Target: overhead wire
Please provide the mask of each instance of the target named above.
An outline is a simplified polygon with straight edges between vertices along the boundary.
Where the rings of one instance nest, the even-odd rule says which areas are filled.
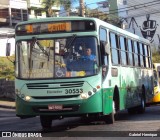
[[[136,10],[142,8],[151,6],[155,5],[160,4],[160,1],[159,0],[155,0],[155,1],[143,3],[130,6],[129,6],[122,8],[112,10],[104,11],[102,12],[111,12],[107,14],[109,14],[109,15],[118,13],[128,11],[135,10],[136,7]],[[66,12],[70,12],[68,11],[64,11],[59,13],[62,14]],[[87,5],[94,4],[96,3],[89,3],[91,4],[87,4]],[[97,12],[96,12],[97,14],[99,13]],[[155,3],[156,2],[158,3]],[[145,10],[146,12],[146,9]]]
[[[107,14],[103,13],[105,14],[102,14],[102,12],[95,11],[97,12],[91,14],[95,14],[99,15],[98,14],[102,16],[102,15],[109,15],[111,16],[117,13],[128,11],[135,10],[136,7],[136,10],[143,8],[143,11],[145,11],[145,12],[134,15],[129,15],[131,16],[125,18],[129,18],[134,16],[135,17],[142,16],[148,14],[155,14],[160,13],[160,10],[154,9],[158,11],[150,10],[147,10],[147,8],[148,8],[152,9],[154,7],[154,5],[160,4],[160,0],[154,0],[156,1],[152,1],[138,4],[129,6],[122,8],[105,11],[103,12],[111,12]],[[70,11],[63,11],[65,12],[61,12],[58,14],[62,14],[68,12]],[[86,6],[89,5],[98,3],[96,2],[97,3],[92,3],[86,4]],[[144,9],[144,7],[148,7],[146,8]],[[2,14],[4,12],[3,10]],[[15,1],[17,0],[13,0]],[[150,7],[152,6],[152,8]],[[133,1],[132,2],[133,4]],[[149,13],[146,13],[147,12]]]

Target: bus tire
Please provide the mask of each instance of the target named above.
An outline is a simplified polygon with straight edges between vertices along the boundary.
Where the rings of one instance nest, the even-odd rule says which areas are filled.
[[[143,87],[142,89],[141,102],[140,106],[137,107],[137,111],[139,114],[143,114],[145,111],[145,91]]]
[[[89,124],[91,121],[90,117],[82,116],[81,118],[81,122],[85,124]]]
[[[132,115],[137,113],[137,111],[136,107],[131,107],[133,108],[128,108],[128,114]]]
[[[52,124],[52,120],[51,116],[49,116],[41,115],[40,118],[41,125],[43,129],[43,130],[47,130],[51,129]]]

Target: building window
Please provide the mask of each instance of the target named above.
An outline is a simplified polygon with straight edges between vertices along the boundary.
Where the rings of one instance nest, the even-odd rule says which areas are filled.
[[[35,13],[36,16],[42,16],[42,12],[40,10],[36,10]]]
[[[127,5],[127,0],[123,0],[123,5]]]

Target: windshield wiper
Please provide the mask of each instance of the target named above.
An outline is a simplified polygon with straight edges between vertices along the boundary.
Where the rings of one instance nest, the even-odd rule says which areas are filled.
[[[75,34],[73,34],[73,35],[69,41],[66,45],[65,48],[70,48],[70,46],[73,42],[75,39],[77,35]]]
[[[43,53],[47,56],[48,56],[48,62],[49,60],[50,53],[47,52],[44,48],[39,42],[37,39],[38,38],[33,37],[34,41],[32,48],[36,43],[40,49],[40,51],[41,49]]]

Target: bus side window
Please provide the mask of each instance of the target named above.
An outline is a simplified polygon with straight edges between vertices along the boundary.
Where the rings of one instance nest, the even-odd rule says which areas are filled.
[[[133,55],[133,50],[132,52],[133,49],[131,39],[128,39],[128,43],[127,41],[128,47],[128,57],[129,65],[133,66],[134,65],[134,61],[133,58],[134,60]]]
[[[145,68],[149,67],[147,65],[148,60],[147,62],[146,58],[147,55],[146,50],[146,45],[145,44],[141,44],[143,45],[143,54],[144,66]]]
[[[133,44],[134,44],[134,58],[135,66],[139,66],[138,53],[137,42],[135,40]]]
[[[151,57],[151,52],[150,47],[151,46],[147,45],[147,50],[148,54],[147,52],[148,56],[148,64],[150,69],[152,66],[151,62],[152,64]]]
[[[127,58],[126,45],[125,37],[121,36],[120,37],[119,39],[120,41],[121,55],[121,64],[123,65],[127,65]]]
[[[100,42],[101,58],[102,68],[102,76],[103,80],[104,80],[107,74],[108,70],[108,54],[106,54],[105,49],[105,43],[101,41]]]
[[[143,51],[143,47],[142,43],[139,43],[139,52],[140,62],[140,66],[143,67],[145,66],[145,63],[143,58],[144,54]]]
[[[120,64],[120,56],[118,42],[118,38],[116,34],[112,33],[110,33],[110,40],[111,48],[112,62],[115,66],[116,65]]]

